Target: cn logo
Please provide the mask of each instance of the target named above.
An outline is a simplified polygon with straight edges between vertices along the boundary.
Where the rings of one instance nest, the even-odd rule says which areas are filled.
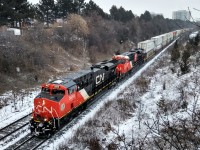
[[[97,85],[104,81],[104,77],[105,73],[104,73],[102,74],[101,74],[97,76],[96,77],[96,85]]]

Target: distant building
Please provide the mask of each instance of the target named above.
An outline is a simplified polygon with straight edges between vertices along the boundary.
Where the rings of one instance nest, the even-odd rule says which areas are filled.
[[[182,10],[178,10],[180,11],[176,11],[172,12],[172,19],[177,19],[185,21],[188,20],[190,21],[191,16],[189,12],[190,11]]]

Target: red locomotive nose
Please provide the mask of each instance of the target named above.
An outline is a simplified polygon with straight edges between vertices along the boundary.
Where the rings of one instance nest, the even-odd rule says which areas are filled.
[[[58,115],[59,111],[58,113],[57,111],[59,107],[59,103],[54,101],[48,100],[50,99],[39,98],[35,98],[34,103],[34,113],[37,115],[39,115],[47,120],[50,118],[54,118],[56,117],[57,119]]]

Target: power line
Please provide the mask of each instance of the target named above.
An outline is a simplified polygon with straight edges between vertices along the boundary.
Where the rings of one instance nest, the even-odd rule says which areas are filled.
[[[199,9],[193,8],[194,10],[199,11],[200,11]]]

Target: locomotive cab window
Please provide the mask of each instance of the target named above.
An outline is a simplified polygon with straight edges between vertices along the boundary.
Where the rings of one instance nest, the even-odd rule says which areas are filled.
[[[54,89],[53,89],[51,93],[51,96],[52,100],[59,101],[64,97],[65,93],[65,91],[64,90]]]
[[[68,88],[68,93],[69,95],[75,92],[76,90],[77,92],[77,86],[75,85]]]
[[[124,64],[126,63],[126,60],[122,59],[124,60],[121,60],[121,63]]]
[[[41,98],[45,98],[55,101],[60,101],[64,96],[65,95],[65,91],[63,90],[58,89],[54,89],[42,88],[41,93],[37,96]]]
[[[46,93],[50,93],[50,89],[46,88],[42,88],[41,92]]]
[[[66,93],[64,92],[66,91],[62,90],[53,89],[52,91],[52,95],[60,95],[58,94],[63,95]]]

